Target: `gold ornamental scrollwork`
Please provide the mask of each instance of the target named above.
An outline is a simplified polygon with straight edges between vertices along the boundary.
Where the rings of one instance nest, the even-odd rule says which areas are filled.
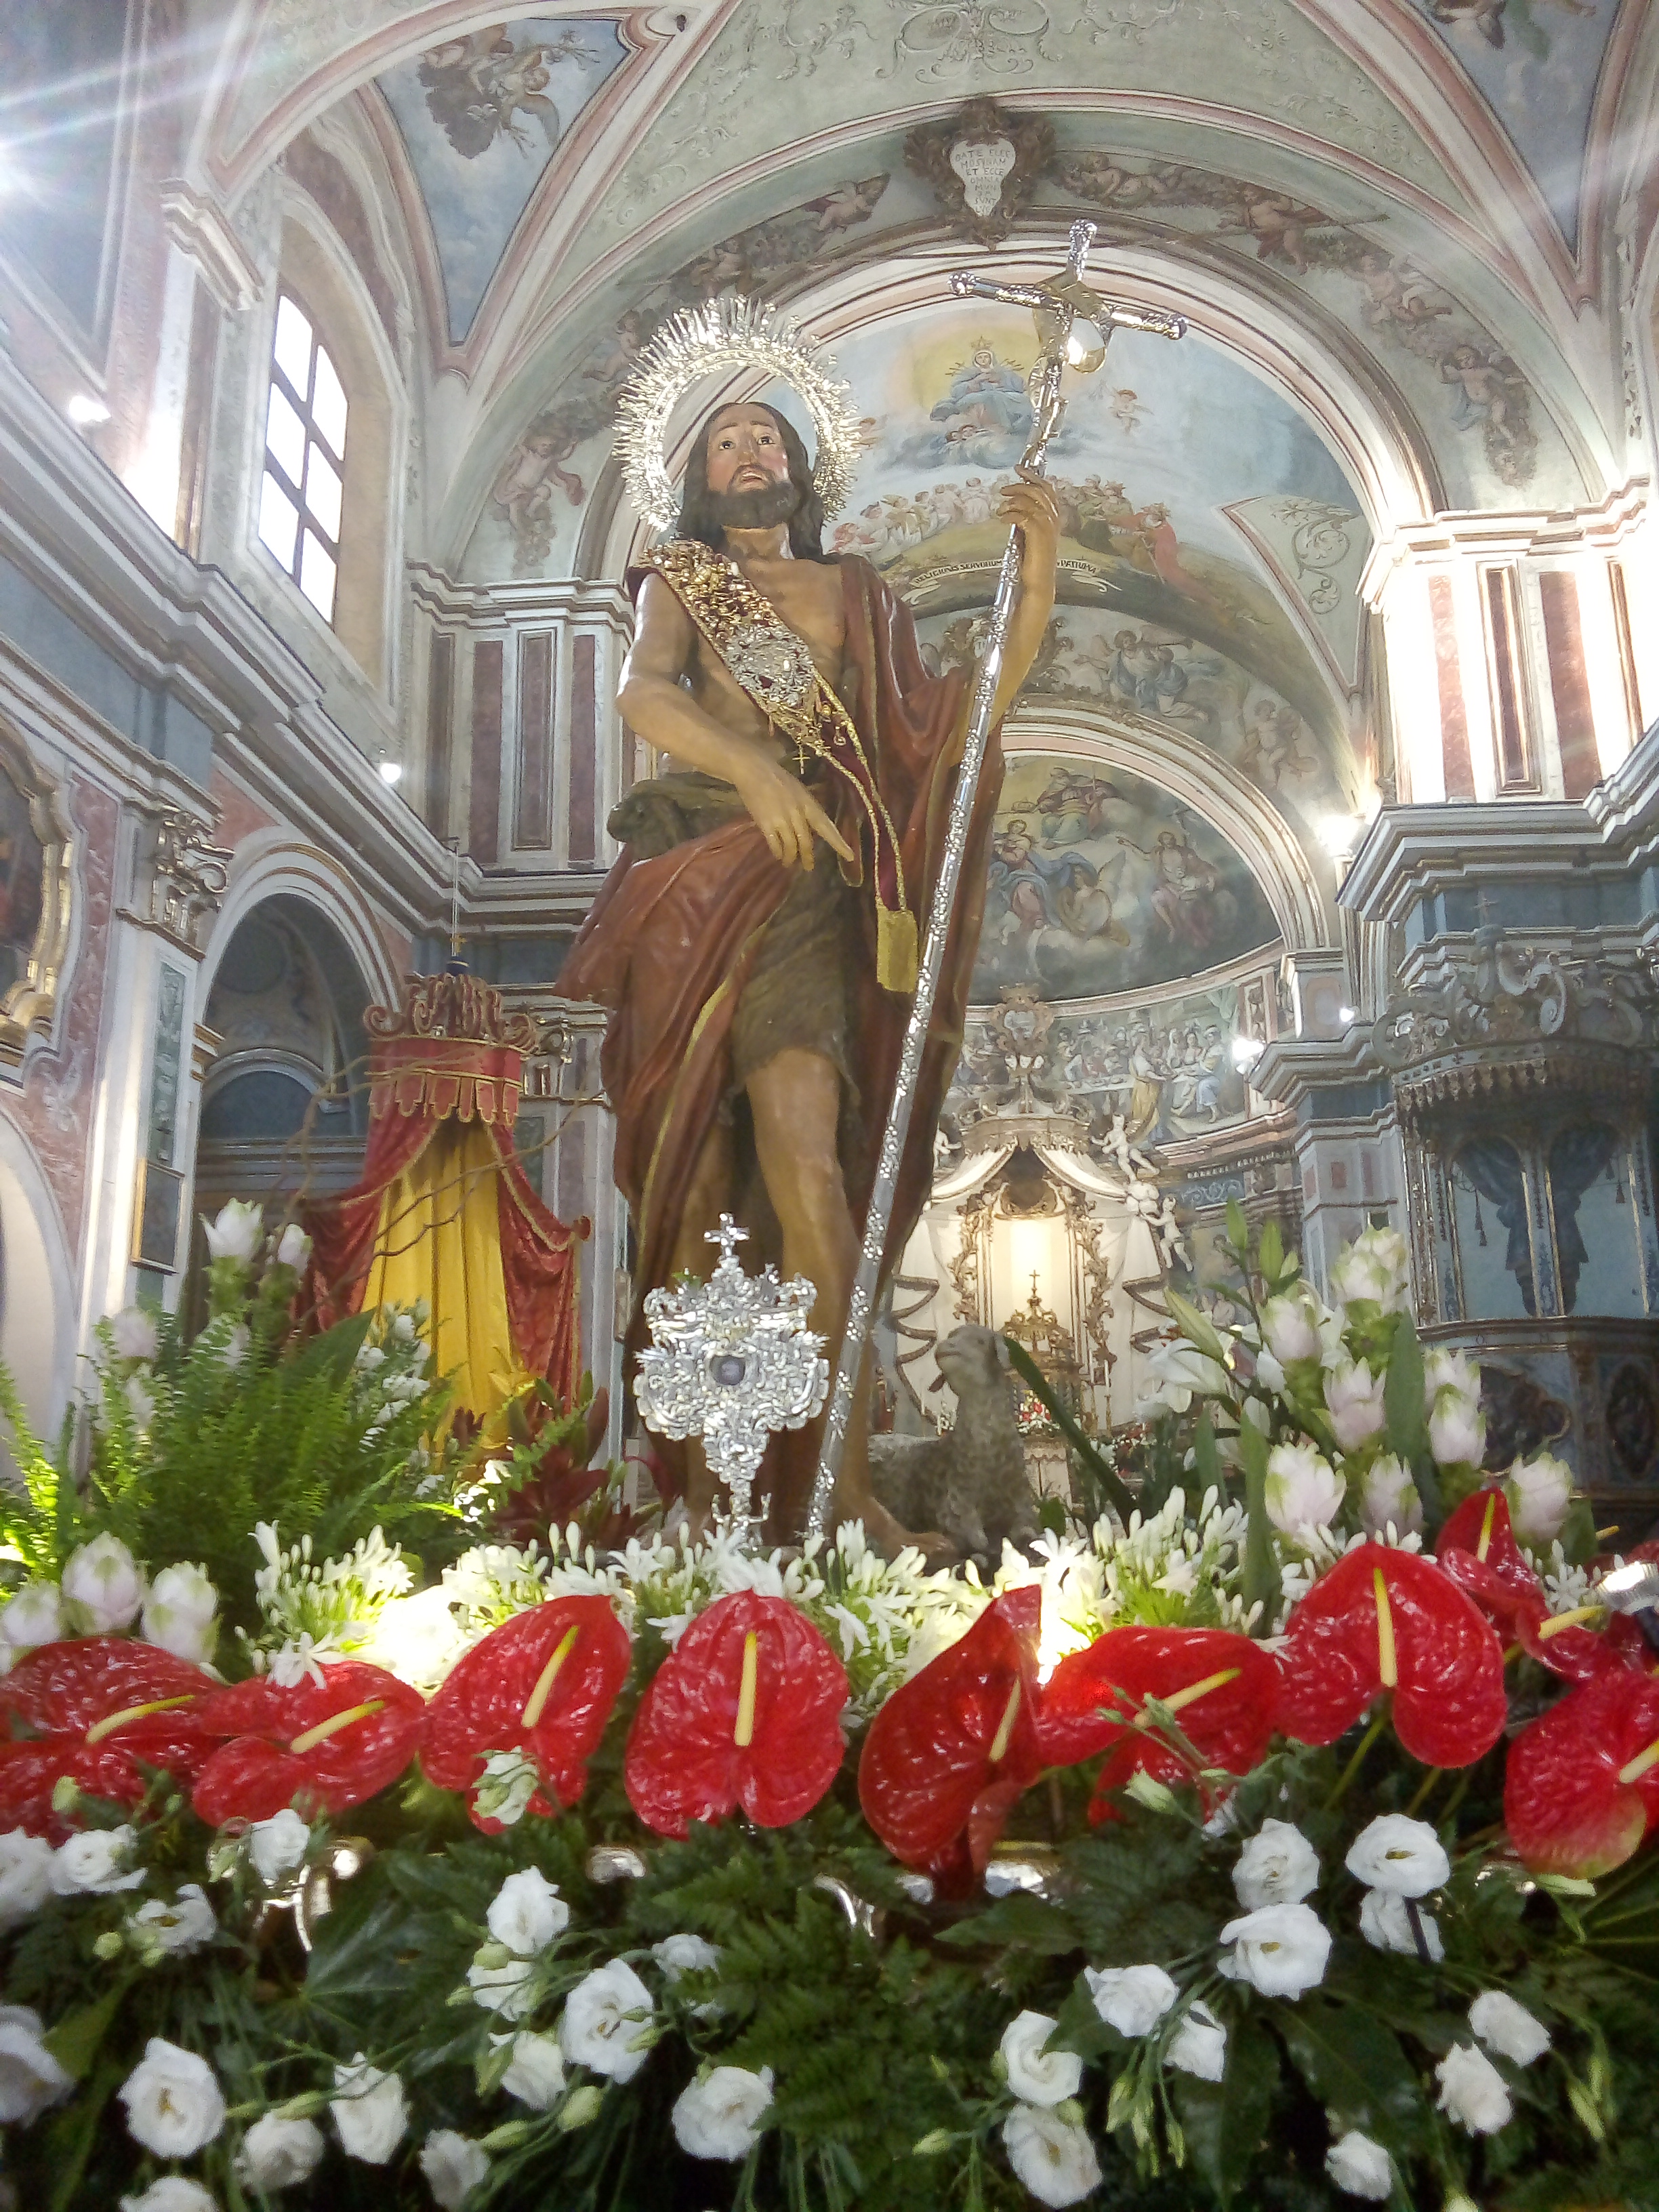
[[[0,719],[0,1060],[15,1066],[22,1060],[31,1033],[50,1031],[62,994],[74,920],[74,831],[64,811],[59,783],[36,763],[20,733]]]

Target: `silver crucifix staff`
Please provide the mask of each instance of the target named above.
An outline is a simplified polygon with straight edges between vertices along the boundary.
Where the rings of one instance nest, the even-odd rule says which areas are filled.
[[[808,1536],[824,1534],[875,1306],[894,1197],[945,953],[1009,629],[1018,593],[1020,537],[1015,529],[1004,555],[950,812],[948,829],[896,1079],[882,1141],[847,1323],[831,1392],[806,1524]],[[1060,380],[1066,366],[1085,374],[1100,368],[1113,327],[1122,325],[1176,339],[1185,334],[1185,318],[1098,295],[1084,284],[1083,273],[1096,226],[1081,221],[1072,226],[1067,264],[1059,276],[1044,285],[1007,284],[961,270],[950,279],[955,294],[1028,307],[1036,319],[1040,353],[1027,383],[1036,416],[1031,438],[1019,465],[1021,474],[1034,481],[1044,474],[1046,449],[1063,416]],[[1093,335],[1085,342],[1078,325],[1090,326]]]

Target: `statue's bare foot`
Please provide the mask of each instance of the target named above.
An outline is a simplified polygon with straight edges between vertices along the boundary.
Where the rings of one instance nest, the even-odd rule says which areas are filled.
[[[957,1564],[960,1556],[946,1537],[938,1531],[913,1532],[907,1529],[887,1508],[872,1498],[862,1501],[857,1513],[844,1516],[862,1520],[866,1540],[883,1559],[890,1561],[908,1547],[921,1551],[927,1568],[932,1571]]]

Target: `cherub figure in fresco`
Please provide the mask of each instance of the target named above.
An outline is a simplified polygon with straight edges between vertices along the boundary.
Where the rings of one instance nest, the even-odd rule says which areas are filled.
[[[817,232],[822,239],[834,236],[869,219],[890,180],[886,173],[874,177],[841,184],[824,195],[804,204],[817,217]]]
[[[1406,258],[1390,257],[1371,249],[1361,253],[1356,272],[1366,296],[1361,309],[1362,319],[1370,327],[1382,329],[1393,324],[1408,331],[1454,312],[1455,303]]]
[[[1464,23],[1476,28],[1489,45],[1500,49],[1506,44],[1504,19],[1508,0],[1428,0],[1428,11],[1436,21],[1450,27]],[[1589,12],[1589,9],[1577,9],[1576,12]]]
[[[1452,420],[1458,429],[1484,427],[1490,444],[1510,445],[1515,439],[1510,422],[1512,377],[1503,358],[1490,356],[1471,343],[1455,345],[1439,362],[1440,380],[1454,387]]]
[[[1132,387],[1120,387],[1112,392],[1109,409],[1113,419],[1127,435],[1131,435],[1147,410]]]
[[[1303,754],[1297,742],[1304,726],[1295,709],[1269,696],[1257,699],[1246,729],[1244,744],[1238,757],[1238,768],[1267,787],[1278,790],[1285,774],[1298,781],[1316,772],[1318,758]]]
[[[650,331],[645,311],[636,307],[627,310],[619,317],[611,337],[605,342],[604,349],[583,369],[583,378],[601,383],[608,391],[620,385],[637,370]]]
[[[493,502],[504,508],[520,562],[532,563],[545,557],[552,544],[554,487],[562,489],[574,507],[580,505],[586,492],[581,477],[561,465],[574,452],[582,434],[578,424],[555,413],[538,418],[500,474],[492,492]]]
[[[500,23],[429,49],[422,58],[419,72],[430,112],[457,153],[468,160],[478,158],[501,136],[509,137],[523,151],[532,150],[532,142],[519,115],[528,114],[539,128],[550,151],[557,145],[562,129],[558,111],[547,92],[553,62],[568,58],[585,67],[599,66],[599,58],[577,36],[567,32],[555,40],[517,48],[506,23]]]
[[[1247,191],[1240,200],[1239,213],[1244,228],[1255,240],[1259,261],[1280,254],[1300,274],[1307,274],[1310,264],[1306,250],[1306,232],[1310,226],[1329,224],[1331,218],[1283,193]]]

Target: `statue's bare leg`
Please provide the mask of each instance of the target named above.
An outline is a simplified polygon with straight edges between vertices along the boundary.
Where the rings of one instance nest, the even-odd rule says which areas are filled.
[[[715,1249],[707,1240],[707,1233],[717,1230],[721,1214],[732,1208],[733,1167],[732,1133],[728,1123],[717,1121],[704,1140],[689,1183],[671,1260],[671,1278],[685,1273],[706,1281],[718,1261]],[[710,1532],[719,1480],[709,1467],[700,1438],[694,1437],[686,1440],[687,1507],[693,1534],[699,1538]]]
[[[800,1047],[781,1051],[748,1078],[757,1161],[782,1231],[784,1273],[806,1275],[817,1289],[811,1323],[823,1335],[832,1365],[845,1322],[858,1257],[858,1243],[846,1196],[837,1145],[842,1079],[834,1064],[823,1055]],[[889,1556],[912,1541],[932,1552],[942,1540],[931,1533],[913,1537],[878,1500],[872,1489],[866,1448],[869,1352],[848,1423],[832,1516],[833,1522],[860,1519],[872,1542]],[[785,1511],[797,1525],[805,1513],[805,1499],[785,1499]],[[823,1424],[818,1421],[808,1431],[816,1446]]]

